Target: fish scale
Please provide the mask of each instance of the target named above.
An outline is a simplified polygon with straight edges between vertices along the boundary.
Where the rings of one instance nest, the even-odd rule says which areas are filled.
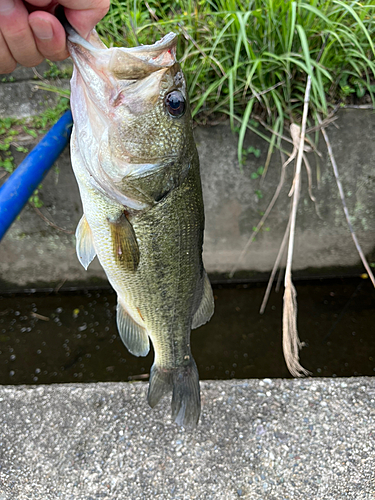
[[[132,224],[136,234],[143,234],[140,243],[140,254],[147,256],[143,265],[142,256],[137,274],[142,281],[143,288],[147,290],[147,297],[153,296],[152,307],[143,300],[142,315],[150,318],[150,335],[161,365],[165,368],[171,368],[179,364],[185,355],[190,355],[190,348],[185,347],[190,343],[190,333],[192,318],[201,300],[203,269],[200,252],[203,217],[196,217],[198,208],[201,204],[199,185],[199,174],[198,165],[194,164],[184,184],[172,192],[163,203],[156,205],[154,209],[147,212]],[[174,356],[169,358],[167,349],[157,349],[157,346],[169,345],[173,346],[176,341],[179,348],[174,348]],[[162,213],[168,212],[168,223]],[[199,242],[192,248],[191,240]],[[166,279],[168,274],[176,277],[174,279]]]

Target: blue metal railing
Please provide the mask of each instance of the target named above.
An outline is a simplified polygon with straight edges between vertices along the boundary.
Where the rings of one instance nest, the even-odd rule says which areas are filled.
[[[69,109],[50,130],[33,150],[26,157],[0,189],[0,241],[30,197],[66,146],[70,137],[73,122],[71,112]]]

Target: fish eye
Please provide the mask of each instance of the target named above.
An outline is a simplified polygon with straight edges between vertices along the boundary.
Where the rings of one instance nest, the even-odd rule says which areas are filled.
[[[166,95],[165,100],[165,105],[168,112],[172,117],[179,117],[183,115],[185,111],[185,99],[182,93],[178,90],[174,90]]]

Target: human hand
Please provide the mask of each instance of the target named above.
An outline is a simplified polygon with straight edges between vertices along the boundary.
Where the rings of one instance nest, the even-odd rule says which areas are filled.
[[[54,61],[63,60],[69,56],[66,45],[66,36],[64,28],[53,14],[58,4],[63,5],[67,19],[80,35],[85,38],[91,30],[105,15],[109,8],[110,0],[30,0],[26,2],[22,0],[0,0],[0,74],[11,73],[16,67],[17,63],[29,67],[37,66],[46,58]]]

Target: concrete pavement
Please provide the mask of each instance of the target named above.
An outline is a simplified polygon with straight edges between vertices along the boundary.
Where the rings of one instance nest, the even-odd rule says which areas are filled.
[[[370,500],[375,498],[375,378],[312,379],[300,380],[237,380],[201,382],[203,410],[200,423],[195,431],[186,431],[170,423],[168,400],[152,411],[148,406],[145,399],[147,387],[146,383],[112,383],[0,387],[0,500],[50,500],[58,498],[80,500],[106,499],[111,500],[171,499],[228,500],[246,499],[251,500]]]

